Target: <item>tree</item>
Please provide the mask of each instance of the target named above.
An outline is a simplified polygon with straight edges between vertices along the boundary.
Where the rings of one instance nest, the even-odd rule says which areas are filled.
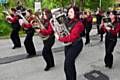
[[[85,3],[84,7],[87,8],[91,8],[89,9],[96,10],[97,8],[98,6],[99,8],[100,0],[86,0]],[[115,0],[101,0],[101,7],[103,10],[107,10],[108,8],[108,7],[112,6],[112,5],[114,1]]]

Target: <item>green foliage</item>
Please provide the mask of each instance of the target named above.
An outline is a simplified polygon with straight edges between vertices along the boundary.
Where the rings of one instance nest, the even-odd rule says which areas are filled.
[[[54,4],[56,3],[49,1],[51,0],[44,0],[42,3],[42,8],[47,8],[50,9],[58,7],[57,6],[57,4]],[[48,7],[46,7],[46,6],[47,6]]]
[[[11,31],[11,25],[6,22],[7,21],[1,20],[0,21],[0,36],[2,36],[9,35],[9,34]]]
[[[34,1],[40,1],[42,2],[42,6],[40,7],[45,8],[51,9],[61,7],[65,7],[69,5],[74,3],[75,1],[76,5],[78,5],[81,9],[85,9],[88,8],[86,9],[96,10],[97,8],[98,6],[99,8],[100,0],[19,0],[20,1],[22,2],[23,6],[27,7],[25,8],[29,8],[33,10],[34,10]],[[10,32],[11,31],[10,24],[8,24],[8,23],[4,21],[5,17],[2,13],[3,9],[4,10],[2,5],[0,5],[0,36],[4,35],[8,35]],[[101,2],[101,7],[103,10],[107,10],[108,8],[108,7],[112,6],[112,5],[114,2],[114,0],[101,0],[102,4]],[[16,5],[16,3],[18,0],[8,0],[8,6],[9,8],[17,6]],[[21,33],[23,33],[22,31]]]
[[[85,6],[83,7],[88,8],[94,10],[96,10],[98,6],[99,8],[100,6],[100,0],[87,0],[84,2]],[[109,6],[110,8],[114,2],[114,0],[101,0],[101,9],[106,10],[108,10]]]

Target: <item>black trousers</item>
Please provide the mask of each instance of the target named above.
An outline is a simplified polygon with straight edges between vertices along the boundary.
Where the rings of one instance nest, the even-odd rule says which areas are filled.
[[[85,38],[86,36],[86,42],[84,43],[90,43],[90,32],[92,28],[92,24],[87,24],[86,29],[85,27],[86,32],[85,30],[86,34]]]
[[[28,28],[30,29],[26,30],[27,35],[25,39],[24,43],[26,50],[26,52],[30,55],[36,55],[36,52],[33,42],[34,31],[35,32],[33,28]]]
[[[48,67],[49,66],[54,66],[54,60],[52,51],[52,47],[55,41],[55,39],[54,35],[51,35],[48,39],[43,41],[44,45],[42,52],[43,57]]]
[[[104,41],[103,40],[104,31],[103,33],[100,29],[100,24],[97,24],[97,30],[99,35],[100,33],[100,41]]]
[[[65,58],[64,67],[64,71],[66,75],[66,80],[76,80],[76,72],[75,61],[77,57],[80,53],[83,47],[83,43],[82,39],[80,40],[78,40],[75,42],[71,44],[73,45],[65,46]]]
[[[117,42],[117,36],[114,38],[110,38],[110,36],[108,36],[108,33],[105,38],[105,50],[106,52],[104,60],[106,66],[111,67],[112,67],[113,63],[113,54],[112,53]]]
[[[103,37],[104,33],[100,32],[100,41],[103,41]]]
[[[19,34],[20,29],[13,29],[11,33],[10,37],[15,47],[21,47],[21,43],[20,39]]]
[[[97,33],[100,34],[100,24],[97,24]]]

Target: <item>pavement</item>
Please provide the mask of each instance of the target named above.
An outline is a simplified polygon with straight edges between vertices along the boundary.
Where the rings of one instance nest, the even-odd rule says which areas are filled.
[[[113,67],[112,69],[108,69],[104,67],[104,54],[105,56],[104,41],[100,43],[100,38],[97,34],[96,29],[93,29],[90,34],[91,36],[91,40],[90,44],[86,45],[84,45],[83,49],[79,56],[77,57],[76,62],[77,80],[120,80],[120,44],[120,40],[119,38],[117,44],[113,53],[114,55],[114,62]],[[62,43],[56,40],[55,44],[53,47],[55,63],[55,67],[53,68],[49,71],[44,71],[44,67],[46,66],[45,61],[44,61],[42,56],[41,56],[30,58],[23,59],[9,63],[0,64],[0,80],[67,80],[65,79],[64,68],[64,54],[63,47],[64,47]],[[21,38],[22,46],[22,48],[15,49],[11,49],[12,47],[12,42],[9,40],[11,39],[1,39],[0,42],[0,59],[6,59],[6,57],[11,57],[26,54],[23,42],[24,42],[24,38],[25,37]],[[40,54],[43,47],[42,41],[40,37],[38,36],[34,36],[34,42],[37,53]],[[88,78],[85,75],[91,72],[96,70],[96,74],[90,74],[96,77],[96,79]],[[98,76],[102,75],[107,77],[109,77],[105,79],[101,77]],[[83,38],[84,44],[85,42],[85,38]],[[100,72],[97,72],[98,71]],[[101,73],[103,74],[100,74]],[[100,79],[97,79],[98,78]]]

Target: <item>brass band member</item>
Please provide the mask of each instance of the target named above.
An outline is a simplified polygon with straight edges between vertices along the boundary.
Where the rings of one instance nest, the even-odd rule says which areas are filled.
[[[76,74],[75,61],[77,57],[80,53],[82,49],[83,45],[83,41],[80,34],[83,32],[84,28],[83,24],[79,21],[79,8],[75,6],[70,7],[68,10],[68,14],[67,12],[69,20],[70,21],[66,20],[67,21],[66,23],[68,28],[70,32],[71,33],[67,36],[63,37],[59,37],[58,39],[59,41],[67,43],[67,42],[71,42],[72,44],[65,46],[65,56],[64,69],[66,76],[66,80],[76,80]]]
[[[111,11],[109,15],[111,21],[111,25],[106,26],[104,25],[104,21],[102,21],[101,26],[102,26],[101,30],[105,32],[106,32],[105,41],[105,52],[106,52],[104,60],[105,64],[105,67],[110,68],[112,68],[113,62],[113,54],[112,53],[117,42],[117,34],[120,30],[120,23],[117,21],[116,16],[116,11]]]
[[[98,36],[100,33],[100,40],[102,43],[103,39],[103,34],[105,34],[100,31],[100,26],[102,19],[104,15],[102,10],[99,10],[99,7],[98,10],[96,14],[97,23],[96,21],[97,25],[97,30]]]
[[[86,45],[90,43],[90,32],[92,28],[92,22],[93,16],[92,18],[91,12],[85,12],[84,15],[85,16],[84,20],[85,32],[86,41],[85,44]]]
[[[12,31],[10,37],[14,45],[12,49],[18,48],[21,47],[21,43],[19,35],[19,32],[21,27],[18,20],[19,20],[19,16],[17,15],[16,14],[16,9],[15,8],[11,8],[11,14],[9,13],[11,16],[8,16],[7,19],[8,22],[11,23],[12,27]]]
[[[29,23],[24,22],[21,24],[24,28],[26,32],[27,35],[25,39],[24,43],[26,50],[26,51],[28,54],[27,58],[28,56],[28,58],[32,57],[36,55],[36,51],[33,43],[33,38],[35,31],[33,27],[32,28],[33,24],[30,22],[33,22],[31,21],[35,19],[35,18],[32,13],[32,10],[27,10],[26,13],[26,18],[28,22]]]
[[[46,62],[46,66],[44,70],[47,71],[51,68],[55,66],[54,61],[52,50],[53,49],[51,49],[55,41],[54,33],[52,28],[50,24],[50,20],[52,17],[51,11],[47,9],[44,9],[43,14],[43,20],[44,18],[43,24],[46,29],[41,29],[43,30],[37,29],[35,30],[40,33],[41,33],[41,34],[46,36],[50,35],[50,36],[47,40],[43,40],[44,47],[43,48],[42,53],[43,57]]]

